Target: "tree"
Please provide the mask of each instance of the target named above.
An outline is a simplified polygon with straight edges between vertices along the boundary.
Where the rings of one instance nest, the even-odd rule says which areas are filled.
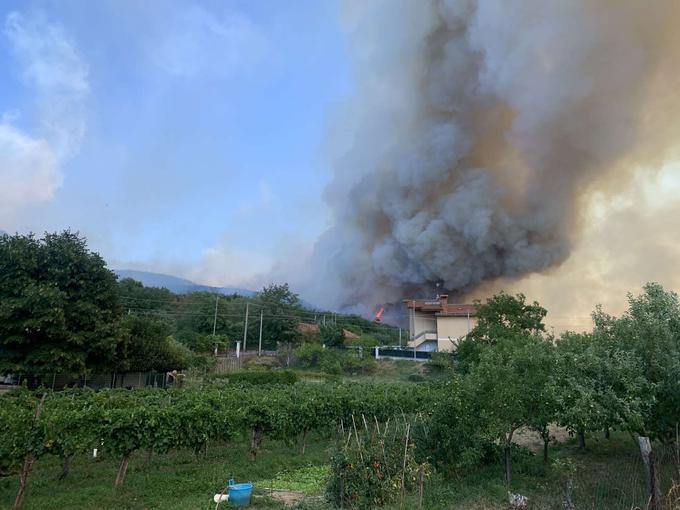
[[[47,234],[39,240],[33,235],[0,236],[0,372],[41,376],[57,372],[65,374],[80,375],[91,369],[110,367],[115,362],[120,336],[119,325],[121,310],[116,289],[116,275],[107,268],[103,259],[97,254],[88,250],[85,239],[69,231],[56,234]]]
[[[580,448],[585,448],[585,432],[599,430],[607,430],[612,427],[622,427],[629,430],[637,430],[648,407],[644,397],[650,388],[644,376],[641,362],[633,353],[624,351],[618,346],[588,334],[579,334],[568,332],[562,335],[556,347],[557,359],[555,374],[555,383],[559,422],[578,435]]]
[[[331,323],[327,324],[322,324],[320,327],[320,335],[322,343],[329,347],[333,347],[342,346],[344,342],[344,331],[341,327]]]
[[[459,358],[459,370],[464,373],[468,371],[471,365],[478,361],[483,350],[487,347],[495,345],[498,341],[516,338],[525,338],[530,335],[538,334],[546,331],[543,321],[548,311],[536,302],[527,305],[525,296],[521,293],[514,296],[502,292],[491,297],[483,304],[479,301],[475,302],[477,310],[477,323],[470,333],[460,342],[457,350]]]
[[[550,395],[550,387],[555,358],[553,345],[538,335],[517,335],[497,341],[495,345],[482,351],[479,360],[462,380],[467,394],[476,400],[472,412],[479,416],[483,416],[490,434],[498,438],[503,451],[506,481],[509,486],[512,479],[512,464],[511,451],[513,436],[517,429],[524,426],[543,427],[554,418],[545,412],[550,410],[545,401]]]
[[[217,335],[221,335],[233,340],[241,337],[243,333],[245,314],[245,301],[243,297],[236,295],[224,295],[208,292],[194,292],[178,296],[178,305],[182,311],[176,325],[180,338],[185,338],[184,330],[204,335],[212,335],[214,331]]]
[[[274,345],[278,342],[286,344],[295,343],[298,338],[297,327],[300,321],[298,317],[301,311],[301,307],[298,295],[291,291],[287,283],[282,284],[273,284],[266,286],[257,295],[257,301],[263,311],[263,341],[269,345]]]
[[[548,311],[535,301],[531,304],[527,304],[525,296],[521,293],[513,296],[501,291],[486,301],[485,305],[478,301],[474,302],[477,308],[477,323],[469,335],[476,340],[493,343],[502,338],[506,338],[510,336],[531,334],[546,331],[543,321]]]
[[[165,314],[169,315],[174,311],[173,307],[176,303],[178,297],[166,288],[146,287],[140,282],[131,278],[123,278],[118,283],[118,292],[123,307],[127,310],[148,313],[153,313],[160,316]]]
[[[149,317],[130,315],[125,317],[123,324],[127,344],[126,361],[120,369],[125,369],[133,371],[148,371],[152,370],[165,372],[170,370],[185,368],[189,362],[189,354],[185,348],[172,339],[170,335],[170,326],[164,321]]]
[[[593,316],[595,324],[594,336],[602,342],[634,355],[640,361],[642,373],[651,386],[647,398],[651,405],[638,432],[645,436],[650,436],[664,440],[669,440],[675,437],[676,428],[680,420],[680,305],[677,293],[665,291],[659,283],[648,283],[643,288],[643,293],[636,297],[628,294],[629,308],[621,317],[617,318],[604,313],[601,307],[597,308]]]

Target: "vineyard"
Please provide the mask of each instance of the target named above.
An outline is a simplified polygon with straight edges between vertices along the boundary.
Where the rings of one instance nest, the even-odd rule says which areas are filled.
[[[211,442],[226,442],[246,438],[250,443],[249,454],[254,461],[265,440],[298,441],[304,451],[306,438],[312,432],[328,435],[338,430],[351,427],[354,417],[382,422],[399,415],[405,416],[427,411],[434,405],[434,386],[429,384],[408,385],[347,383],[334,385],[307,384],[258,386],[233,384],[216,384],[188,389],[127,391],[123,390],[92,391],[80,389],[46,393],[18,390],[0,397],[0,421],[5,426],[0,440],[0,461],[3,470],[19,470],[21,480],[18,498],[19,505],[25,493],[33,463],[42,456],[50,455],[59,458],[62,465],[62,477],[69,475],[71,460],[76,456],[92,452],[95,448],[119,460],[118,473],[111,473],[111,485],[120,486],[124,483],[131,456],[140,450],[150,455],[166,453],[173,450],[189,450],[199,458]]]

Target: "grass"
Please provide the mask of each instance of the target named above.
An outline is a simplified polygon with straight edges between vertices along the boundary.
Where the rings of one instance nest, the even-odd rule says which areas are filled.
[[[154,456],[147,466],[144,452],[139,452],[132,460],[124,486],[114,491],[113,484],[119,459],[103,457],[97,460],[85,456],[75,459],[71,473],[62,483],[57,480],[61,467],[58,459],[47,457],[36,462],[24,506],[27,510],[48,508],[117,510],[122,509],[213,509],[212,496],[220,491],[229,478],[254,481],[257,496],[253,501],[252,508],[283,509],[283,503],[269,498],[267,488],[304,492],[309,497],[296,507],[301,510],[324,510],[330,508],[322,499],[333,440],[312,434],[304,457],[297,446],[277,441],[264,441],[264,449],[253,463],[249,458],[246,440],[227,444],[211,444],[206,455],[197,458],[187,450]],[[629,509],[643,505],[645,492],[644,477],[636,442],[627,434],[614,432],[609,440],[596,436],[588,437],[588,449],[584,452],[578,450],[573,439],[551,448],[551,463],[545,466],[540,455],[525,453],[515,457],[512,491],[530,497],[530,508],[544,510],[561,509],[567,478],[573,481],[572,501],[578,510]],[[424,485],[423,508],[435,510],[507,510],[507,494],[500,463],[446,476],[434,472]],[[664,493],[680,476],[674,461],[674,452],[655,445]],[[17,476],[0,478],[0,508],[10,508],[17,490]],[[418,496],[412,495],[390,508],[418,508]]]
[[[229,478],[233,476],[238,481],[253,481],[256,488],[270,487],[272,480],[277,479],[279,488],[285,487],[285,479],[276,475],[286,472],[291,479],[295,470],[328,464],[327,440],[312,438],[303,457],[295,446],[276,441],[265,441],[264,448],[255,462],[249,460],[247,442],[224,445],[210,445],[206,457],[196,458],[191,452],[183,451],[154,456],[149,467],[145,463],[145,454],[140,452],[132,458],[124,486],[114,491],[113,484],[118,464],[117,459],[105,458],[96,461],[86,457],[75,458],[70,475],[62,483],[57,480],[61,468],[57,459],[48,457],[36,462],[23,508],[27,510],[53,508],[76,510],[85,509],[160,509],[169,510],[214,509],[213,495],[220,492]],[[17,476],[0,479],[0,508],[10,508],[18,487]],[[281,508],[280,504],[264,496],[253,500],[254,508]],[[307,472],[307,488],[311,488]]]

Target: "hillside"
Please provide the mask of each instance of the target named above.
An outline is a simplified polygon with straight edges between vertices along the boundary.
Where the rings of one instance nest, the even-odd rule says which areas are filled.
[[[255,291],[236,287],[216,287],[198,284],[187,279],[161,273],[157,273],[145,271],[125,269],[112,269],[120,279],[125,278],[131,278],[140,282],[145,286],[165,288],[175,293],[186,293],[199,291],[218,292],[226,295],[235,294],[249,297],[255,295]]]

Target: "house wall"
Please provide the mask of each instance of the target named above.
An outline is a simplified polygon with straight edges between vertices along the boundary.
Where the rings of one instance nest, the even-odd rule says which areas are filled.
[[[462,337],[468,334],[471,329],[476,325],[476,318],[472,317],[444,316],[437,316],[438,347],[438,351],[447,352],[453,351],[457,345],[457,341]]]
[[[410,328],[410,340],[422,333],[424,331],[436,331],[437,327],[435,318],[432,313],[426,314],[419,312],[415,312],[411,311],[409,316]]]

